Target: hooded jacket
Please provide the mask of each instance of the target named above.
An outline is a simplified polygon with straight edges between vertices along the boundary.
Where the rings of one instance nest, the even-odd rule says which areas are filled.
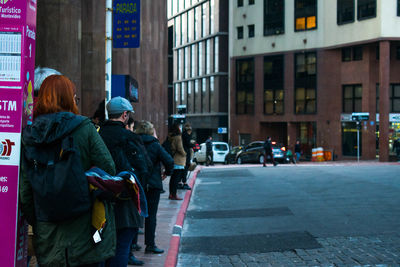
[[[166,175],[171,175],[173,170],[174,164],[174,160],[165,150],[160,144],[158,139],[152,136],[144,134],[140,134],[148,154],[152,162],[153,166],[151,174],[149,178],[148,183],[149,187],[156,189],[163,190],[162,180],[161,175],[161,162],[165,167]]]
[[[148,178],[150,174],[151,162],[147,155],[146,150],[140,137],[132,132],[126,129],[124,124],[119,121],[107,120],[100,128],[99,133],[103,139],[106,145],[109,149],[116,166],[117,173],[124,171],[129,171],[133,169],[137,175],[143,188],[145,188]],[[115,207],[115,211],[116,225],[117,229],[127,228],[140,227],[142,223],[137,209],[136,209],[132,200],[128,198],[121,198],[117,200]]]
[[[114,211],[111,204],[105,202],[105,207],[107,224],[102,234],[102,242],[95,244],[93,241],[94,230],[91,223],[91,213],[89,212],[76,218],[56,223],[37,221],[35,217],[33,195],[32,188],[24,170],[26,164],[22,160],[22,175],[20,185],[20,198],[23,212],[28,221],[33,227],[34,236],[33,241],[35,252],[40,265],[57,266],[74,266],[100,262],[115,255],[116,238],[115,231]],[[34,145],[47,144],[71,134],[79,149],[83,167],[85,171],[89,169],[93,166],[97,166],[112,175],[115,175],[115,165],[107,148],[94,127],[88,118],[67,112],[61,112],[50,114],[42,115],[36,118],[31,126],[26,127],[23,132],[22,139],[23,145]]]

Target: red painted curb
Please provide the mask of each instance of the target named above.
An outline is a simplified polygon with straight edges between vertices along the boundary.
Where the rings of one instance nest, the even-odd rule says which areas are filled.
[[[167,267],[175,267],[177,263],[177,257],[179,252],[180,236],[181,235],[173,235],[170,241],[170,244],[164,266]],[[192,192],[192,190],[188,190],[185,195],[183,202],[178,213],[175,226],[177,226],[182,227],[185,216],[189,203]],[[189,185],[192,189],[198,174],[200,171],[200,169],[196,169],[191,180],[190,179]]]

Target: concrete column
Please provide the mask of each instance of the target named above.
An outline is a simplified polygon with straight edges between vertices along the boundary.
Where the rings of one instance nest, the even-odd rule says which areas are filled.
[[[380,49],[379,72],[379,82],[380,86],[379,91],[379,161],[383,162],[387,162],[389,159],[389,140],[388,136],[389,132],[389,92],[390,70],[390,41],[380,41]]]

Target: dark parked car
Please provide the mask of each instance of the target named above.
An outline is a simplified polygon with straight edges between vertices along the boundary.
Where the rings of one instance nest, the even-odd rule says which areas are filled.
[[[237,157],[238,153],[244,148],[241,146],[236,146],[232,148],[226,156],[225,159],[224,164],[232,164],[237,162]]]
[[[242,151],[238,153],[237,158],[237,162],[238,164],[247,163],[260,163],[262,164],[264,160],[264,141],[255,141],[253,142],[252,142],[242,150]],[[281,145],[275,143],[277,142],[272,142],[274,159],[279,162],[282,163],[286,163],[287,159],[286,161],[285,148]],[[267,159],[268,162],[271,159]]]

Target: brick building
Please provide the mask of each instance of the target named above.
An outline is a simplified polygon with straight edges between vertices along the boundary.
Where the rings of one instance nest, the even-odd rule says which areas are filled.
[[[229,33],[230,77],[230,138],[234,144],[243,144],[256,140],[263,140],[268,136],[292,149],[296,140],[300,140],[305,158],[309,157],[313,147],[321,147],[332,150],[337,159],[349,158],[357,156],[357,128],[351,117],[352,112],[369,112],[369,120],[361,122],[360,139],[361,159],[375,159],[378,155],[381,161],[388,161],[391,155],[393,141],[400,136],[400,30],[400,0],[339,0],[335,1],[299,0],[266,0],[262,1],[246,0],[235,0],[230,9],[231,20]]]

